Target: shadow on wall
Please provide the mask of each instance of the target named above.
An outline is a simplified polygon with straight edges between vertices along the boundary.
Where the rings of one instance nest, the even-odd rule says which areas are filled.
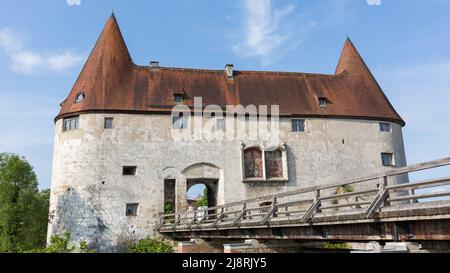
[[[72,188],[67,188],[62,195],[58,196],[57,205],[54,218],[51,223],[52,234],[62,234],[68,231],[71,233],[71,242],[77,242],[86,241],[91,249],[95,249],[99,252],[122,252],[126,251],[129,245],[135,242],[133,239],[126,236],[115,234],[105,225],[95,211],[101,211],[93,208],[97,203],[90,194],[87,198],[81,196],[79,192]],[[98,192],[98,189],[93,189],[87,188],[86,192],[91,193]]]

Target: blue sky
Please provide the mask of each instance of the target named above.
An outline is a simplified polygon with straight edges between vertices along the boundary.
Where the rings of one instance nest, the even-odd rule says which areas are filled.
[[[238,70],[270,70],[333,73],[346,36],[350,36],[391,102],[407,123],[404,134],[408,163],[416,163],[450,155],[450,70],[450,0],[320,0],[245,0],[239,1],[171,0],[158,1],[90,0],[16,0],[3,1],[0,16],[0,152],[12,152],[25,156],[35,168],[42,188],[50,187],[54,127],[53,120],[59,110],[59,103],[65,99],[110,14],[114,10],[135,63],[145,65],[151,60],[159,60],[162,66],[222,69],[226,63],[233,63]]]

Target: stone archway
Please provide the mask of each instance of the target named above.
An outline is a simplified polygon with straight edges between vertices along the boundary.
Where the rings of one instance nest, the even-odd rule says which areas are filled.
[[[220,201],[224,197],[221,197],[220,191],[222,184],[223,179],[222,170],[216,166],[212,164],[208,163],[198,163],[187,166],[181,173],[182,178],[180,183],[183,183],[183,187],[178,187],[176,195],[177,201],[177,212],[187,211],[188,208],[186,200],[187,200],[187,191],[193,186],[197,184],[203,184],[207,187],[208,191],[208,207],[212,207],[218,205]]]
[[[218,189],[218,179],[187,179],[187,193],[192,188],[197,185],[203,185],[206,187],[208,196],[207,201],[207,206],[210,207],[214,207],[217,205]]]

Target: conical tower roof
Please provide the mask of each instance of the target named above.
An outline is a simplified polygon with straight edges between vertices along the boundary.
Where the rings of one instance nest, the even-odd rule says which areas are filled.
[[[366,105],[363,107],[371,106],[367,109],[375,113],[384,113],[385,116],[389,116],[396,120],[400,120],[402,125],[406,124],[395,110],[389,101],[363,59],[359,53],[351,39],[347,37],[342,50],[341,55],[336,68],[336,75],[344,75],[348,78],[348,82],[352,89],[356,98],[360,101],[359,105]],[[354,107],[358,107],[355,103]]]
[[[129,89],[130,81],[132,74],[133,63],[125,42],[114,14],[112,14],[108,20],[104,28],[82,70],[68,97],[62,104],[62,108],[58,116],[65,114],[94,109],[100,110],[107,108],[114,108],[114,101],[120,100],[120,96],[126,96]],[[84,100],[81,102],[76,102],[77,98],[80,94],[84,94]]]

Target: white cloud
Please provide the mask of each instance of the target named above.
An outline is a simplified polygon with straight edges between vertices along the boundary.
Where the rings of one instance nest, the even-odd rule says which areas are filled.
[[[81,4],[81,0],[66,0],[67,4],[71,6],[80,6]]]
[[[12,69],[17,72],[25,74],[36,74],[43,71],[64,72],[74,67],[83,61],[84,57],[83,55],[75,53],[69,50],[64,50],[59,52],[45,53],[36,52],[25,48],[25,36],[21,33],[7,27],[4,28],[0,30],[0,46],[9,57],[11,61]]]
[[[50,56],[48,57],[47,62],[49,66],[49,69],[53,71],[65,71],[77,65],[83,60],[82,56],[79,55],[67,50],[64,51],[64,52]]]
[[[278,57],[287,51],[291,50],[299,45],[302,39],[296,35],[293,27],[295,7],[294,5],[286,5],[281,7],[275,8],[274,4],[272,0],[244,0],[243,11],[244,9],[244,19],[242,29],[243,31],[238,38],[239,41],[232,46],[233,52],[237,55],[245,58],[254,57],[259,58],[263,65],[269,65]],[[313,22],[305,25],[310,28],[317,24]],[[293,45],[288,48],[284,47],[285,44]]]
[[[367,0],[367,4],[371,6],[375,6],[374,5],[378,6],[382,4],[382,0]]]
[[[17,33],[12,29],[8,27],[4,27],[6,28],[0,29],[0,46],[5,50],[9,52],[17,51],[21,50],[25,39],[21,33]]]
[[[12,65],[14,70],[25,74],[31,74],[35,72],[38,68],[38,67],[43,65],[45,62],[44,58],[39,54],[27,51],[19,51],[15,53],[12,53],[10,56],[12,60]]]

